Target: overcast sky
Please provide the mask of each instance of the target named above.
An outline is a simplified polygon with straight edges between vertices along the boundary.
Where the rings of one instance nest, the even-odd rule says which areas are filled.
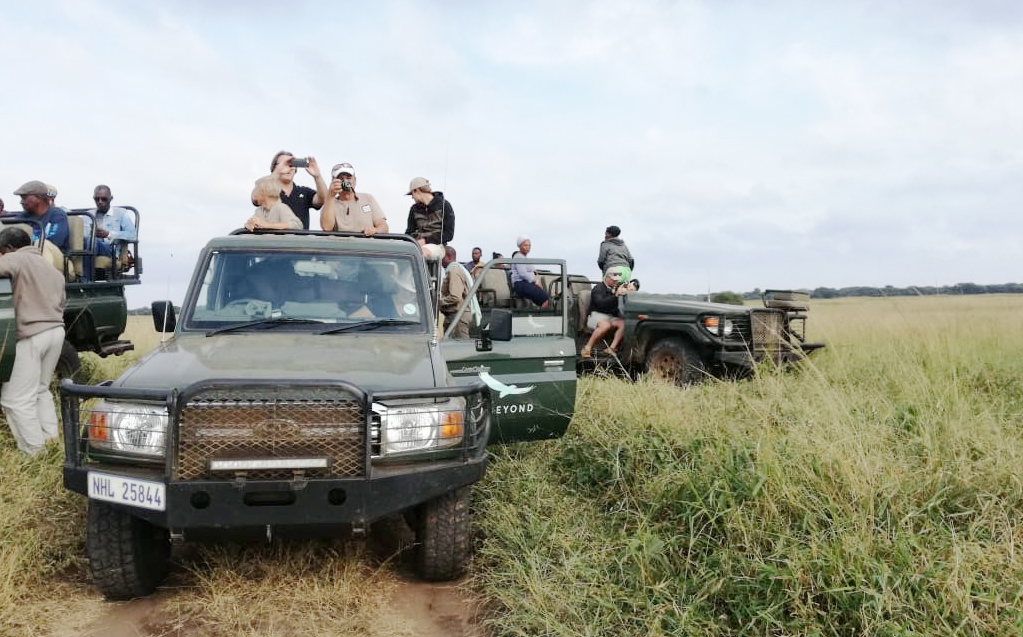
[[[448,197],[457,214],[455,245],[464,261],[473,245],[511,255],[516,235],[531,235],[534,256],[565,258],[573,272],[597,277],[596,254],[606,225],[617,224],[637,261],[635,275],[653,292],[747,291],[757,288],[1023,282],[1020,265],[1023,213],[1023,4],[1014,0],[831,2],[679,1],[353,2],[0,0],[0,194],[9,210],[21,208],[11,191],[32,178],[56,185],[59,205],[90,208],[93,185],[110,184],[115,203],[140,208],[144,283],[128,292],[132,308],[168,296],[179,303],[205,240],[239,227],[250,214],[249,191],[279,149],[316,157],[324,170],[341,161],[354,164],[361,190],[377,196],[394,230],[403,232],[411,198],[404,195],[413,176],[425,176]],[[312,186],[312,179],[300,170],[297,183]]]

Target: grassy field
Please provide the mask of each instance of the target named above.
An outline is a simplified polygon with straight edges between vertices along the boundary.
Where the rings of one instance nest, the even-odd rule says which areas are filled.
[[[1023,531],[1020,527],[1023,395],[1023,297],[854,299],[814,304],[812,331],[830,345],[797,373],[765,373],[748,383],[709,383],[688,389],[602,379],[583,382],[570,435],[558,443],[509,449],[499,455],[478,495],[479,521],[488,534],[477,558],[476,583],[496,603],[491,625],[501,635],[1018,635],[1023,633]]]
[[[478,545],[470,586],[489,602],[487,626],[497,635],[1018,635],[1023,633],[1023,548],[1021,462],[1023,455],[1023,296],[851,299],[814,302],[809,335],[829,345],[795,373],[764,370],[750,382],[710,382],[688,389],[594,378],[581,380],[576,417],[564,440],[496,449],[494,463],[474,497]],[[403,634],[383,605],[400,571],[380,556],[336,543],[198,546],[180,555],[169,585],[168,622],[188,625],[195,634]],[[15,449],[6,428],[0,428],[0,629],[3,635],[71,634],[105,609],[88,582],[84,553],[84,499],[61,489],[59,449],[27,461]],[[143,348],[157,343],[148,318],[133,318],[130,337]],[[117,375],[116,361],[96,359],[88,366],[95,379]]]

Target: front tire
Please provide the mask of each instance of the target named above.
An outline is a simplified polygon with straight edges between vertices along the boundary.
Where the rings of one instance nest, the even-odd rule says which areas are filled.
[[[169,534],[167,530],[135,517],[111,505],[91,499],[88,504],[86,545],[93,581],[108,600],[125,600],[148,595],[162,582],[168,571],[170,552]]]
[[[416,517],[416,565],[419,575],[424,579],[432,581],[445,581],[454,579],[462,575],[468,563],[470,552],[470,487],[465,487],[446,494],[422,505]]]
[[[646,358],[646,370],[650,377],[655,379],[678,384],[690,384],[699,382],[705,377],[705,369],[702,361],[693,347],[681,339],[675,338],[666,338],[657,342],[649,351]]]

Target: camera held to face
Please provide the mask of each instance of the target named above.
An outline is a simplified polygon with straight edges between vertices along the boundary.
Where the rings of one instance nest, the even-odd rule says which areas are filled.
[[[341,179],[341,186],[344,191],[351,191],[355,188],[352,183],[349,179]]]

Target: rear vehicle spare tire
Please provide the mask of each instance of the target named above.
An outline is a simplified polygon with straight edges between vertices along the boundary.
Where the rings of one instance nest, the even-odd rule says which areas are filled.
[[[683,340],[678,338],[664,338],[653,345],[648,352],[646,358],[646,371],[653,378],[678,384],[689,384],[701,381],[705,375],[705,369],[702,361],[693,347]]]
[[[124,600],[148,595],[162,582],[168,571],[170,552],[169,534],[167,530],[135,517],[111,505],[91,499],[88,504],[86,545],[93,581],[107,599]]]
[[[419,574],[423,579],[434,581],[444,581],[457,578],[463,573],[468,562],[470,551],[470,542],[469,487],[463,487],[426,503],[421,506],[415,519],[416,525],[416,567]]]

